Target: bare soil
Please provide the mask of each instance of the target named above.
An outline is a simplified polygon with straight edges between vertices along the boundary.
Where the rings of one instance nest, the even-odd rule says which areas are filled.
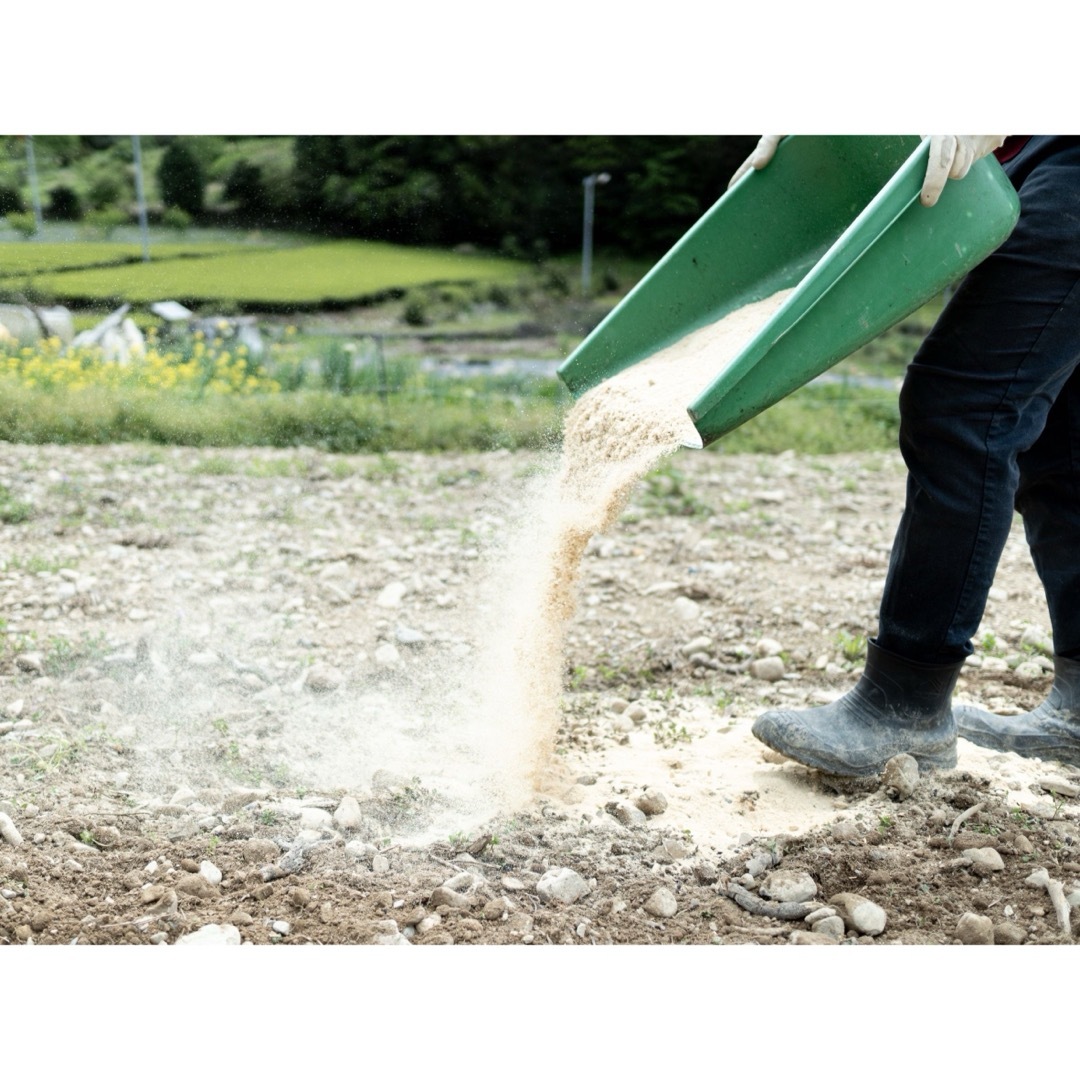
[[[922,778],[910,798],[894,800],[879,781],[843,782],[783,761],[755,742],[748,729],[763,707],[831,701],[857,678],[861,643],[874,632],[877,602],[903,497],[903,467],[894,455],[739,457],[684,450],[639,484],[619,522],[589,545],[570,626],[556,753],[537,790],[524,792],[500,772],[499,741],[519,720],[448,699],[491,678],[478,659],[500,545],[546,459],[533,454],[337,457],[310,451],[205,451],[125,446],[99,448],[0,446],[0,483],[9,493],[0,543],[0,807],[16,832],[0,843],[0,941],[7,943],[173,943],[209,924],[234,928],[243,943],[582,944],[819,943],[805,922],[745,910],[733,898],[753,859],[811,875],[820,901],[857,892],[885,910],[886,929],[873,937],[848,927],[843,944],[954,943],[964,913],[989,917],[999,943],[1069,944],[1046,890],[1025,883],[1041,867],[1070,894],[1080,887],[1080,770],[961,746],[960,768]],[[1041,593],[1018,525],[1003,560],[973,661],[957,693],[994,709],[1021,711],[1041,701],[1050,685]],[[559,867],[581,876],[584,893],[569,902],[545,898],[544,874]],[[1004,865],[992,870],[963,853],[991,846]],[[644,819],[632,809],[647,789],[658,793]]]

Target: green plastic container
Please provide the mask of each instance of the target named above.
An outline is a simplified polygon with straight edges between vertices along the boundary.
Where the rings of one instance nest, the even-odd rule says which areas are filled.
[[[748,303],[790,287],[794,291],[747,346],[687,408],[704,447],[799,388],[912,312],[978,264],[1010,234],[1020,210],[1012,184],[992,156],[977,162],[963,180],[949,180],[936,206],[927,209],[918,202],[930,145],[914,136],[790,136],[782,141],[769,167],[749,173],[712,207],[560,366],[558,373],[575,396]]]

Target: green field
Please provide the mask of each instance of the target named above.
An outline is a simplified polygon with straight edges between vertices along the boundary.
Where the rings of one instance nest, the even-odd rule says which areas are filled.
[[[364,302],[413,287],[443,282],[512,284],[523,276],[523,264],[505,258],[419,249],[365,241],[331,241],[272,250],[256,246],[217,244],[170,247],[167,257],[156,256],[149,262],[119,262],[132,257],[131,245],[56,245],[0,244],[0,274],[32,279],[34,289],[58,302],[74,306],[124,302],[145,303],[169,298],[193,305],[225,302],[253,309],[334,306]],[[118,265],[67,269],[106,261],[111,256]]]
[[[24,278],[30,275],[49,274],[89,267],[117,266],[142,259],[141,245],[102,242],[36,243],[24,242],[0,243],[0,278]],[[212,241],[200,243],[176,243],[165,246],[154,246],[154,260],[167,260],[182,257],[219,255],[236,250],[236,244]]]

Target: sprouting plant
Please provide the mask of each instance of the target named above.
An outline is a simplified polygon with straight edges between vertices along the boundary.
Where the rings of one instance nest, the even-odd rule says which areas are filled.
[[[836,634],[835,645],[846,660],[853,663],[866,657],[867,640],[864,636],[851,634],[847,631],[842,629]]]

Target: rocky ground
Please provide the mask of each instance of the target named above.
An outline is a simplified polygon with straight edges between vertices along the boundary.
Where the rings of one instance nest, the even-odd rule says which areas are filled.
[[[959,769],[914,780],[900,769],[884,781],[842,782],[782,761],[751,738],[750,725],[763,706],[827,702],[852,685],[874,616],[904,489],[900,462],[892,455],[805,459],[682,453],[642,482],[616,528],[592,542],[582,570],[580,607],[568,629],[564,698],[556,754],[537,791],[523,797],[499,751],[503,736],[469,704],[499,678],[481,664],[480,637],[498,631],[487,581],[545,459],[529,454],[337,457],[310,451],[203,451],[135,446],[93,448],[0,446],[0,942],[17,943],[735,944],[1073,943],[1080,918],[1080,770],[962,746]],[[1050,682],[1045,610],[1019,527],[1011,538],[959,696],[999,710],[1023,710],[1043,699]]]

